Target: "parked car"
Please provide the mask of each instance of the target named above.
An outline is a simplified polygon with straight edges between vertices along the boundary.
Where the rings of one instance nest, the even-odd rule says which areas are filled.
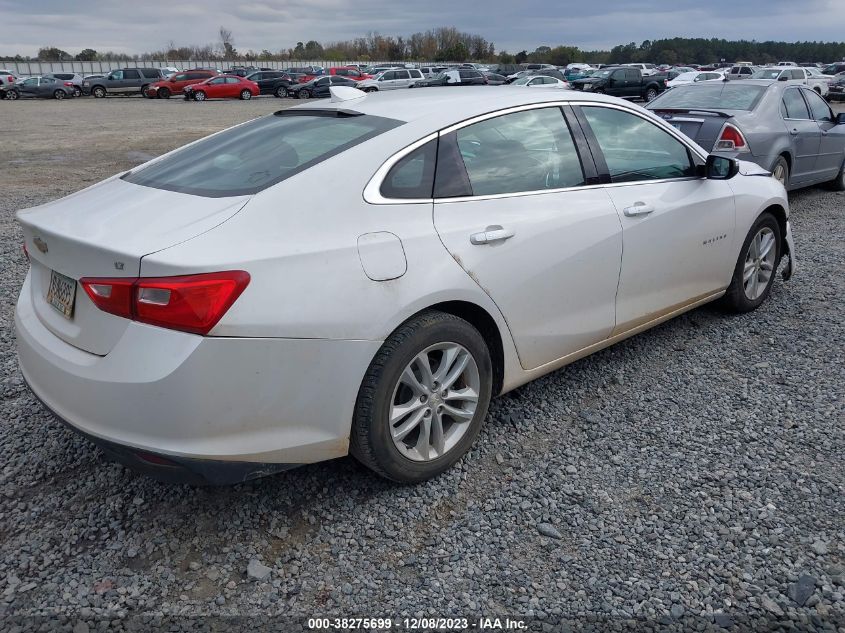
[[[571,82],[571,87],[576,90],[589,91],[595,93],[602,93],[628,99],[640,98],[646,101],[650,101],[659,95],[665,88],[665,75],[657,75],[643,76],[639,68],[618,66],[606,68],[596,72],[591,77]]]
[[[236,66],[229,69],[225,69],[222,74],[232,75],[244,78],[253,73],[259,70],[258,68],[251,66],[246,67],[242,66]]]
[[[698,69],[691,67],[677,66],[669,69],[664,73],[667,81],[673,80],[679,76],[684,73],[691,72],[698,72]]]
[[[416,84],[424,81],[424,77],[422,73],[419,69],[403,69],[395,68],[380,73],[373,78],[357,82],[357,87],[365,92],[373,92],[377,91],[410,88]],[[474,70],[468,72],[479,73]]]
[[[325,74],[325,69],[321,67],[317,66],[306,66],[302,67],[293,67],[285,69],[286,72],[299,74],[300,75],[305,75],[310,77],[309,81],[315,77]]]
[[[329,69],[329,74],[334,75],[347,77],[355,81],[361,81],[374,78],[373,76],[366,73],[362,72],[357,68],[349,66],[344,67],[334,67]]]
[[[270,94],[281,97],[286,96],[288,87],[296,83],[288,73],[284,71],[258,71],[247,76],[246,79],[254,82],[259,86],[260,94],[265,95]]]
[[[489,71],[507,77],[523,70],[522,66],[518,64],[491,64],[489,67]],[[445,66],[442,70],[446,70]]]
[[[750,77],[754,80],[769,80],[786,81],[792,83],[799,83],[807,85],[817,92],[820,96],[827,96],[829,88],[827,80],[814,76],[808,69],[796,67],[778,67],[761,68]]]
[[[216,71],[208,70],[192,70],[175,74],[166,79],[154,83],[149,86],[144,95],[151,98],[160,98],[167,99],[174,95],[183,95],[185,87],[201,82],[218,74]]]
[[[2,86],[6,96],[2,98],[13,100],[21,98],[49,98],[59,100],[75,97],[75,88],[71,81],[64,81],[48,76],[35,76],[16,81],[14,84]]]
[[[5,69],[0,69],[0,87],[10,85],[15,83],[19,79],[15,73],[9,70]]]
[[[359,84],[350,78],[336,75],[318,77],[306,83],[293,85],[288,88],[288,96],[299,99],[322,98],[330,96],[329,88],[333,86],[343,86],[355,88]]]
[[[719,154],[756,163],[770,172],[789,190],[825,182],[842,185],[842,170],[845,160],[845,115],[834,116],[829,106],[819,94],[802,84],[777,81],[739,80],[734,82],[691,84],[672,89],[646,106],[703,147]]]
[[[84,80],[83,75],[76,73],[50,73],[43,76],[46,77],[53,77],[62,82],[71,82],[74,90],[73,96],[76,97],[82,96],[82,84]]]
[[[682,73],[673,79],[667,80],[666,84],[667,88],[671,88],[688,83],[696,83],[708,81],[725,81],[725,75],[717,71],[693,71],[686,73]]]
[[[643,76],[650,76],[658,74],[658,71],[655,64],[649,63],[630,63],[628,64],[622,64],[625,66],[638,69],[640,70]]]
[[[254,82],[236,75],[217,75],[199,83],[189,85],[183,88],[183,93],[185,100],[203,101],[213,98],[237,98],[243,100],[248,100],[260,93],[258,85]]]
[[[830,64],[822,68],[822,73],[826,75],[833,76],[837,75],[840,73],[845,72],[845,62],[836,63]]]
[[[487,85],[504,85],[508,83],[507,77],[488,71],[481,71],[487,81]]]
[[[414,87],[453,86],[486,85],[487,81],[485,77],[481,72],[470,69],[452,69],[444,72],[431,79],[417,82]]]
[[[423,66],[419,69],[425,79],[429,79],[434,77],[448,69],[446,66]]]
[[[730,80],[745,79],[750,79],[752,76],[759,68],[750,65],[744,64],[738,64],[730,67],[726,75]]]
[[[492,398],[705,303],[719,300],[728,311],[751,312],[768,299],[782,257],[788,279],[795,253],[785,190],[755,165],[707,153],[675,129],[630,103],[593,94],[567,93],[564,110],[557,91],[466,88],[445,101],[437,90],[421,90],[310,104],[243,123],[57,201],[16,213],[31,260],[15,311],[16,343],[21,374],[34,394],[63,421],[130,466],[169,479],[231,483],[350,453],[380,475],[402,482],[419,482],[443,473],[468,452],[477,439]],[[116,276],[114,260],[126,271]]]
[[[540,75],[534,75],[515,80],[511,85],[519,87],[532,88],[546,88],[569,89],[569,84],[555,77]]]
[[[84,94],[90,94],[97,98],[103,98],[110,94],[136,94],[145,95],[149,85],[163,79],[160,69],[156,68],[125,68],[111,71],[104,77],[91,78],[92,76],[84,78],[82,88]]]
[[[831,101],[841,101],[845,100],[845,71],[835,76],[830,84],[828,98]]]
[[[170,78],[171,76],[180,72],[180,70],[175,67],[168,66],[160,68],[161,73],[164,78]]]

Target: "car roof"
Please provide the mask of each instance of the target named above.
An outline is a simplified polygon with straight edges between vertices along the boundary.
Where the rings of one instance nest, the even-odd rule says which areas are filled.
[[[468,118],[493,111],[507,108],[546,102],[565,101],[599,101],[616,104],[620,103],[619,99],[593,93],[584,93],[577,91],[525,91],[505,86],[500,87],[484,86],[468,86],[460,88],[446,87],[433,87],[417,90],[400,90],[369,93],[358,99],[335,102],[327,100],[297,106],[293,109],[346,111],[404,121],[408,123],[418,121],[435,129],[439,129]]]

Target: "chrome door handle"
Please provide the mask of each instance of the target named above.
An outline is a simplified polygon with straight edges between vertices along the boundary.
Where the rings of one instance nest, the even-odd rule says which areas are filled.
[[[626,207],[623,210],[624,215],[629,217],[647,215],[653,212],[654,208],[652,205],[641,202],[635,202],[632,206]]]
[[[488,226],[485,231],[475,233],[470,236],[470,242],[474,245],[480,245],[492,243],[509,239],[515,235],[514,231],[506,229],[500,226],[497,225],[493,226]]]

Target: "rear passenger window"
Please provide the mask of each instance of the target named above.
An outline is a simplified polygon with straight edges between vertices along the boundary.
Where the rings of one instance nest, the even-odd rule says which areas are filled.
[[[621,110],[599,107],[583,107],[582,110],[600,146],[613,183],[620,183],[695,176],[695,167],[686,146],[667,132],[641,117]]]
[[[811,119],[810,114],[806,104],[798,89],[787,89],[784,94],[781,111],[783,115],[785,110],[785,118],[794,119]]]
[[[125,70],[123,74],[123,78],[128,80],[129,79],[139,79],[140,77],[140,72],[137,70]]]
[[[382,184],[380,190],[382,195],[387,198],[402,199],[430,199],[432,195],[437,147],[437,140],[435,139],[418,148],[404,157],[392,167]]]
[[[539,191],[584,185],[584,177],[577,151],[560,108],[542,108],[513,113],[485,120],[458,130],[456,134],[457,147],[468,177],[473,196]]]

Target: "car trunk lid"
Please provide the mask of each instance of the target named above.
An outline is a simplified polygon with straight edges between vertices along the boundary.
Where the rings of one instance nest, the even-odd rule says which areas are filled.
[[[690,138],[708,152],[712,151],[719,134],[725,123],[733,118],[733,114],[727,111],[684,109],[655,109],[654,113],[658,116]]]
[[[31,299],[37,316],[51,332],[69,344],[97,355],[106,355],[122,335],[128,325],[129,320],[98,310],[77,281],[84,277],[138,277],[143,256],[185,241],[209,230],[230,218],[245,205],[250,197],[207,198],[131,184],[116,177],[62,199],[17,213],[31,262]]]

